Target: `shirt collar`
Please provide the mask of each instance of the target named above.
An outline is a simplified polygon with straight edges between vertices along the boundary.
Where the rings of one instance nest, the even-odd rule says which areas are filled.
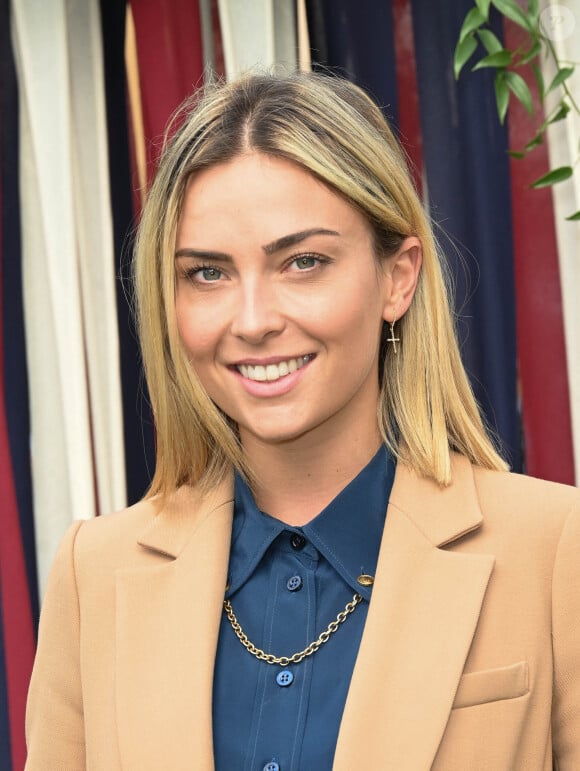
[[[374,576],[390,492],[393,482],[395,465],[385,447],[383,445],[367,465],[314,519],[301,528],[290,526],[260,511],[257,507],[250,489],[236,472],[234,492],[234,516],[230,557],[228,586],[226,596],[230,596],[242,586],[257,567],[267,549],[282,532],[300,532],[307,538],[351,587],[366,599],[370,600],[371,586],[360,586],[357,581],[358,575],[365,574]]]
[[[366,599],[370,600],[371,586],[360,586],[357,580],[360,574],[375,575],[380,545],[390,493],[393,484],[395,465],[385,447],[381,446],[375,456],[320,514],[302,528],[303,533],[316,547],[349,585]]]

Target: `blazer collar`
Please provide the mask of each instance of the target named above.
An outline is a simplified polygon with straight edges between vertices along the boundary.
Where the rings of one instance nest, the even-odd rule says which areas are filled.
[[[343,715],[333,769],[339,771],[368,767],[406,771],[428,771],[432,766],[447,723],[455,695],[477,624],[494,560],[493,555],[456,552],[439,548],[478,528],[482,520],[470,464],[462,459],[454,459],[453,485],[445,489],[419,477],[407,467],[399,463],[388,510],[372,597]]]
[[[138,538],[138,543],[153,554],[138,567],[119,569],[116,574],[116,719],[121,767],[146,771],[169,768],[173,771],[213,771],[212,706],[213,671],[226,579],[232,520],[232,482],[231,477],[208,494],[185,487],[162,502],[157,500],[158,512],[154,520]]]
[[[421,477],[407,465],[399,462],[389,505],[409,517],[428,540],[435,546],[444,546],[480,527],[483,520],[474,480],[473,469],[470,463],[465,457],[455,454],[452,457],[452,484],[447,487],[440,486],[431,480]]]

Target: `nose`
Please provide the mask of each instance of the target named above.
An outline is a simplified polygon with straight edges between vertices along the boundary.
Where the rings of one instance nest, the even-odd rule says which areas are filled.
[[[272,283],[265,278],[254,278],[240,284],[235,311],[231,325],[231,333],[251,344],[257,344],[269,337],[280,333],[284,329],[285,319],[280,300]]]

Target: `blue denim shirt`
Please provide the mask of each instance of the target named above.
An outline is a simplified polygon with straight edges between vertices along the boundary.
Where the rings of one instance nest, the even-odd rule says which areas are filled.
[[[248,486],[236,475],[234,515],[227,596],[247,637],[258,647],[277,656],[288,656],[313,642],[357,592],[364,599],[315,654],[298,663],[284,667],[259,661],[241,645],[224,613],[221,621],[214,677],[213,711],[215,771],[325,771],[331,769],[344,705],[367,614],[373,586],[361,586],[357,580],[360,574],[374,575],[394,472],[394,463],[383,446],[365,468],[320,514],[302,528],[289,526],[258,510]]]

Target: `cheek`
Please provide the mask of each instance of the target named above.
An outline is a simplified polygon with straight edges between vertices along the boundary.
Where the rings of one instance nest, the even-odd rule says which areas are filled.
[[[308,312],[314,323],[318,322],[332,337],[349,339],[358,338],[361,342],[368,341],[372,346],[375,333],[379,334],[383,320],[383,304],[375,283],[352,281],[340,287],[339,291],[335,291],[321,299],[321,303],[311,302]]]
[[[192,360],[202,360],[208,357],[214,349],[219,339],[219,332],[216,324],[218,319],[214,319],[203,303],[193,305],[180,299],[179,294],[176,303],[176,318],[179,335],[184,346]]]

